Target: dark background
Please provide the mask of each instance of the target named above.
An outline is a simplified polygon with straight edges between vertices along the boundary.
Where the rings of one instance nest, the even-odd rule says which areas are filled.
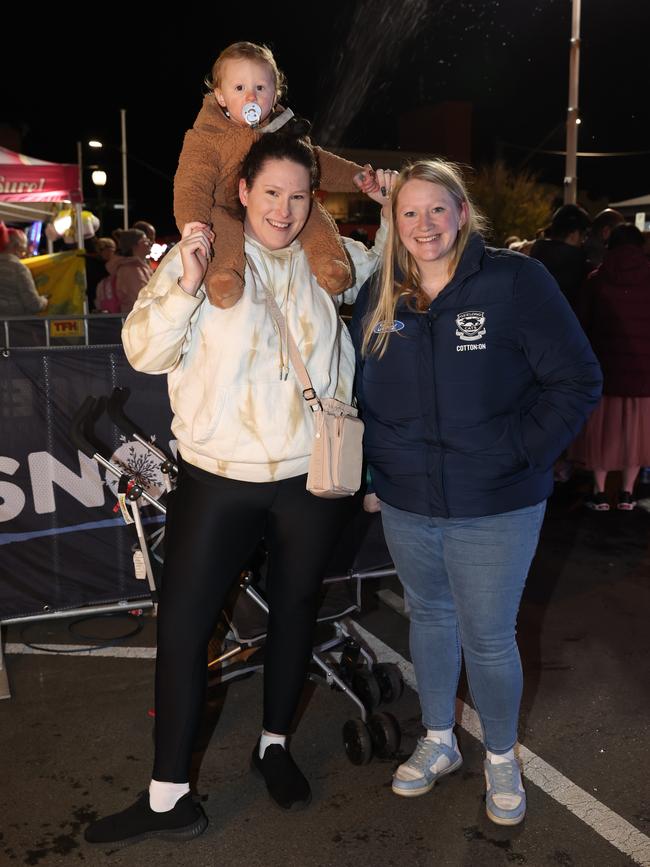
[[[221,49],[242,38],[270,45],[289,82],[288,105],[315,122],[314,139],[322,145],[363,148],[398,148],[398,115],[416,106],[448,100],[467,100],[473,104],[472,162],[476,165],[502,155],[513,168],[523,165],[540,173],[541,179],[562,186],[564,157],[532,154],[526,148],[564,149],[567,100],[571,0],[487,0],[480,2],[441,0],[337,0],[320,5],[295,3],[231,6],[220,4],[174,5],[169,13],[153,6],[78,7],[34,13],[28,21],[4,22],[0,143],[36,157],[53,161],[76,162],[76,141],[97,137],[107,145],[101,153],[84,148],[85,164],[98,163],[110,174],[104,197],[121,201],[119,108],[127,109],[131,219],[152,219],[161,232],[173,231],[172,180],[184,132],[191,125],[202,101],[202,80]],[[649,150],[650,106],[647,98],[649,11],[647,0],[585,0],[582,5],[579,150],[622,151]],[[629,157],[581,158],[578,165],[579,188],[593,196],[614,200],[650,193],[649,154]],[[94,193],[88,170],[83,178],[87,200]]]

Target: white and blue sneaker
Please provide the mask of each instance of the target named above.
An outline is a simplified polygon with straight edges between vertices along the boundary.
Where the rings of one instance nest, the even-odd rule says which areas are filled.
[[[417,743],[416,749],[408,760],[397,768],[392,780],[392,790],[395,794],[405,797],[416,797],[429,792],[440,778],[455,771],[461,767],[463,761],[454,735],[452,747],[448,747],[437,740],[420,738]]]
[[[489,819],[496,824],[509,826],[518,824],[524,819],[526,810],[526,795],[523,786],[519,764],[516,759],[510,760],[503,759],[497,763],[486,759],[484,763],[484,768],[486,783],[486,812]]]

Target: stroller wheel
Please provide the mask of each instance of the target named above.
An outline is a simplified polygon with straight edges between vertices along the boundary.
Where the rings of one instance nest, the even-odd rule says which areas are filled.
[[[372,671],[365,668],[359,668],[354,673],[352,679],[352,688],[370,714],[380,703],[382,698],[381,689],[377,679]]]
[[[381,703],[391,703],[398,700],[402,695],[404,686],[402,674],[398,666],[394,663],[378,663],[373,665],[372,671],[379,685],[381,694]]]
[[[373,753],[373,745],[371,736],[368,728],[362,720],[358,719],[347,720],[342,729],[344,748],[348,758],[354,765],[362,765],[370,763]]]
[[[385,713],[379,713],[371,716],[368,721],[367,725],[372,739],[375,755],[382,759],[392,758],[398,752],[401,740],[401,733],[398,722],[391,714]]]

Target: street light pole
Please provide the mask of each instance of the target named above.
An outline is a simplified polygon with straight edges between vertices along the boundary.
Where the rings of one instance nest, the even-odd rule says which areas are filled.
[[[77,141],[77,159],[79,170],[79,186],[81,198],[83,202],[83,164],[82,145],[82,141]]]
[[[578,111],[579,74],[580,32],[581,0],[572,0],[572,29],[570,47],[569,93],[568,102],[566,140],[566,152],[564,186],[564,204],[575,204],[577,197],[577,148],[578,126],[580,122]]]
[[[121,121],[121,143],[122,165],[123,199],[123,218],[124,222],[123,227],[126,230],[129,226],[128,201],[127,157],[126,128],[126,109],[120,109]]]

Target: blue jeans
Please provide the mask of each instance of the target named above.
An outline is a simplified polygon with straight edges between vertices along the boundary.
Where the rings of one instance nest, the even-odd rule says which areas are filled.
[[[505,753],[516,743],[518,716],[523,684],[521,664],[515,636],[518,608],[529,568],[535,552],[546,505],[545,500],[537,505],[501,514],[475,518],[433,518],[397,509],[382,502],[381,509],[385,537],[410,607],[410,645],[425,726],[429,729],[447,729],[455,724],[455,700],[463,652],[472,699],[482,725],[487,749],[495,753]]]

